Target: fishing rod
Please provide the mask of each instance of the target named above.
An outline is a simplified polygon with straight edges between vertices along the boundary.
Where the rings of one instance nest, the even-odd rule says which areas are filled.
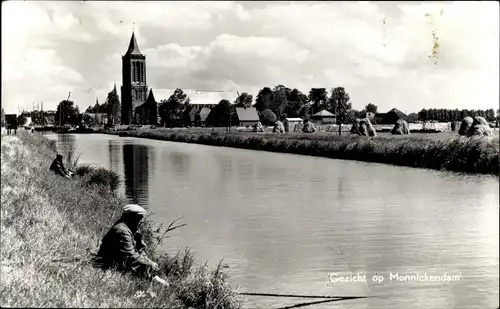
[[[264,293],[242,292],[237,293],[241,295],[252,296],[274,297],[302,298],[306,298],[325,299],[342,299],[340,300],[367,298],[371,298],[374,296],[331,296],[309,295],[287,294]]]
[[[279,309],[287,309],[303,307],[310,306],[318,304],[327,303],[344,300],[345,299],[336,298],[338,299],[329,299],[318,301],[309,302],[301,303],[289,306],[278,308]]]

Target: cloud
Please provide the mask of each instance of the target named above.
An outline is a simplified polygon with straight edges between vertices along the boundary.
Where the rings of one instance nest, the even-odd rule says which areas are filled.
[[[346,87],[356,108],[360,109],[371,101],[383,111],[394,107],[411,111],[432,107],[455,108],[495,108],[498,104],[499,71],[498,4],[492,2],[434,3],[308,2],[151,2],[104,2],[6,2],[2,14],[2,80],[4,91],[1,97],[5,106],[12,109],[20,102],[43,99],[52,109],[70,88],[75,101],[83,109],[94,103],[96,96],[103,100],[116,81],[119,89],[121,82],[121,56],[127,48],[133,26],[141,51],[147,56],[147,80],[151,88],[233,89],[249,92],[255,96],[260,88],[282,84],[307,92],[312,87]],[[435,60],[431,56],[435,42],[439,44]]]

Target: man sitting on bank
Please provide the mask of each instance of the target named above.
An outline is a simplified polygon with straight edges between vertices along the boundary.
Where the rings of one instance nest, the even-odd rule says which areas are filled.
[[[96,261],[98,265],[105,269],[114,268],[120,271],[129,271],[138,277],[156,281],[164,285],[169,285],[166,281],[155,275],[159,270],[158,264],[154,262],[146,256],[146,245],[139,230],[139,226],[142,222],[146,213],[145,209],[138,205],[134,204],[130,204],[125,206],[121,217],[104,237],[97,255]]]
[[[72,170],[66,169],[63,163],[63,156],[59,154],[57,154],[55,159],[53,161],[49,169],[55,173],[64,177],[65,177],[70,179],[73,174]]]

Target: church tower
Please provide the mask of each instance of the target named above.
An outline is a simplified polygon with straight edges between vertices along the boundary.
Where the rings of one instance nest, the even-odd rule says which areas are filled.
[[[147,91],[148,89],[146,77],[146,57],[140,51],[134,33],[132,35],[128,49],[122,59],[122,76],[121,99],[121,123],[126,125],[135,123],[135,111],[136,107],[144,103],[147,98]]]

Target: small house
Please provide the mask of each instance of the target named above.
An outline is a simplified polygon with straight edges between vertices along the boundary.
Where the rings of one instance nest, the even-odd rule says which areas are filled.
[[[321,123],[335,123],[336,121],[336,115],[326,110],[321,110],[321,111],[312,115],[310,120],[314,122]]]
[[[410,120],[408,116],[399,110],[395,108],[394,108],[389,111],[390,112],[384,113],[377,113],[374,118],[376,124],[381,124],[394,125],[400,119],[407,121],[405,122],[410,122]]]
[[[206,119],[210,113],[211,111],[212,110],[208,107],[202,107],[195,116],[195,125],[198,126],[205,126],[205,123]]]
[[[246,107],[236,107],[236,112],[238,117],[239,125],[244,127],[256,125],[255,124],[260,121],[256,108],[252,107],[244,108]]]
[[[299,118],[285,118],[284,122],[285,132],[294,132],[295,126],[303,123],[303,119]]]

